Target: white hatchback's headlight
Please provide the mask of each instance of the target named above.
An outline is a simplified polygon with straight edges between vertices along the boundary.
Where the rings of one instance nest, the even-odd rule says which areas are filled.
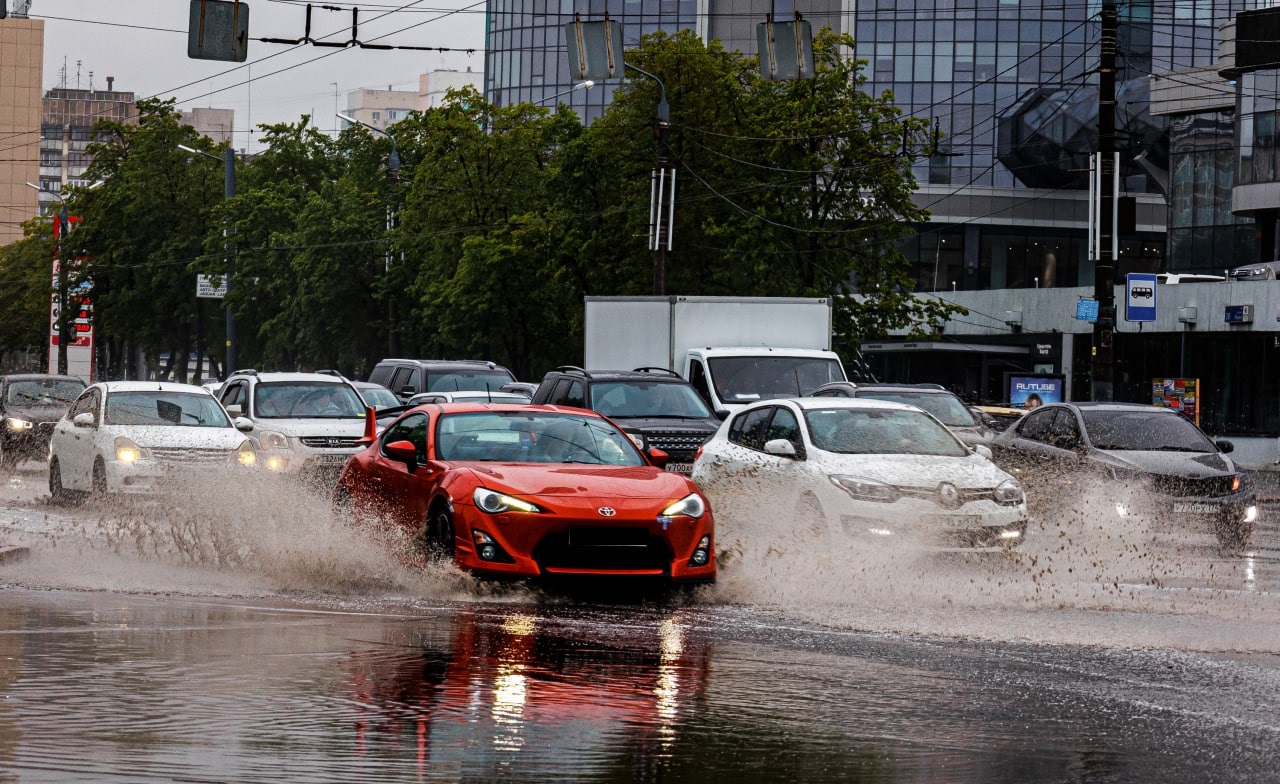
[[[4,420],[6,426],[11,430],[17,431],[30,429],[35,425],[31,421],[16,417],[8,417]]]
[[[115,459],[120,462],[132,464],[139,460],[149,459],[150,455],[148,451],[138,446],[135,442],[128,438],[123,436],[117,436],[114,441]]]
[[[288,438],[284,434],[277,431],[264,430],[257,433],[258,440],[264,450],[286,450],[290,448]]]
[[[473,501],[478,508],[485,512],[493,514],[510,511],[517,511],[529,513],[539,513],[543,511],[540,507],[529,502],[479,486],[473,493]]]
[[[899,495],[896,489],[891,485],[854,476],[842,475],[833,475],[828,478],[833,484],[857,500],[861,500],[890,503],[898,500]]]
[[[257,456],[256,451],[249,440],[245,440],[240,445],[237,452],[237,460],[241,465],[250,466],[256,464]]]
[[[670,505],[662,511],[661,517],[687,516],[693,518],[699,518],[706,512],[706,506],[700,495],[693,493]]]
[[[1022,489],[1016,481],[1011,479],[1003,482],[995,489],[994,496],[997,503],[1004,505],[1016,505],[1024,502],[1024,494]]]

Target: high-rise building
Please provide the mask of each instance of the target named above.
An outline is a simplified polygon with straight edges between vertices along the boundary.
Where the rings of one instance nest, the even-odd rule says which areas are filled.
[[[135,123],[138,116],[134,93],[114,90],[114,78],[107,77],[107,90],[54,88],[44,93],[40,131],[39,192],[41,212],[51,212],[64,188],[71,185],[86,186],[91,184],[82,178],[91,161],[87,148],[94,137],[94,126],[99,120]]]
[[[0,246],[22,238],[22,223],[35,216],[37,208],[37,192],[26,184],[35,183],[39,176],[44,20],[11,17],[0,20],[0,151],[0,218]]]

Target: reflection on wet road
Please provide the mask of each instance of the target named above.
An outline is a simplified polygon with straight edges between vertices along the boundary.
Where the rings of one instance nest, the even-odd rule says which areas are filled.
[[[691,595],[621,603],[600,595],[566,596],[478,584],[449,569],[408,568],[382,543],[329,519],[323,504],[304,497],[253,497],[240,487],[231,499],[210,490],[174,506],[49,508],[38,501],[0,503],[0,538],[31,545],[30,558],[0,567],[0,782],[135,781],[308,782],[482,780],[984,782],[1274,781],[1280,731],[1280,530],[1268,522],[1249,557],[1225,557],[1198,539],[1180,543],[1159,530],[1121,531],[1086,518],[1040,522],[1015,557],[854,551],[818,527],[786,525],[771,515],[720,530],[727,557],[717,587]]]
[[[1163,652],[915,639],[796,627],[743,608],[543,605],[407,605],[369,609],[10,589],[0,594],[0,679],[7,697],[0,706],[0,777],[15,781],[272,781],[561,780],[1048,781],[1269,781],[1280,742],[1280,673],[1275,662]]]

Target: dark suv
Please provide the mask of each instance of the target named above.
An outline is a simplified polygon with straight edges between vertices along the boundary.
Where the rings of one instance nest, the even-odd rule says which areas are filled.
[[[482,391],[498,391],[502,386],[517,381],[507,368],[489,361],[463,360],[428,360],[391,358],[378,362],[369,376],[368,381],[388,388],[404,403],[413,395],[424,392]]]
[[[689,475],[697,451],[719,428],[720,422],[691,385],[674,372],[663,368],[639,368],[633,371],[588,371],[574,366],[563,366],[545,375],[531,403],[569,406],[593,410],[610,418],[629,434],[642,437],[642,448],[656,447],[669,455],[668,469]]]
[[[21,459],[47,459],[51,434],[55,426],[86,386],[82,380],[73,376],[38,374],[15,374],[0,377],[0,416],[4,417],[0,429],[0,467],[11,471]]]
[[[849,397],[885,400],[915,406],[932,415],[950,429],[962,442],[971,447],[990,443],[995,433],[982,422],[957,395],[937,384],[915,384],[832,382],[818,387],[811,395],[822,397]]]

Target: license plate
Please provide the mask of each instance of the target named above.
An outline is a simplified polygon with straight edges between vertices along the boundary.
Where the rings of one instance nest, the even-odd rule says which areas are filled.
[[[330,455],[322,455],[315,458],[316,462],[327,464],[345,464],[350,455]]]
[[[693,465],[692,463],[668,463],[665,470],[688,475],[692,473]]]
[[[1221,508],[1217,505],[1208,503],[1186,502],[1173,502],[1173,512],[1185,514],[1210,514],[1218,512]]]

